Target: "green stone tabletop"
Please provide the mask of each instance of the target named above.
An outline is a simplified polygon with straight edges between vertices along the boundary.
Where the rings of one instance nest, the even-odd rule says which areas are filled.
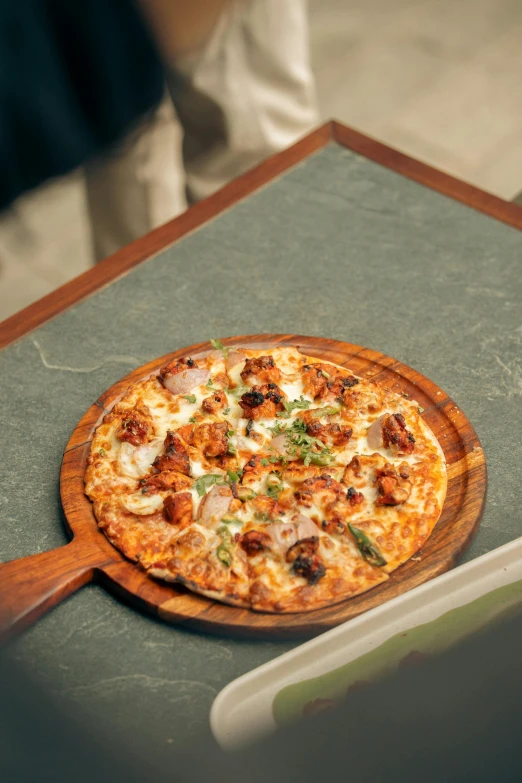
[[[520,466],[522,371],[522,233],[332,143],[259,191],[117,281],[5,349],[0,358],[0,386],[2,398],[1,501],[2,559],[7,560],[53,548],[66,542],[57,490],[62,451],[78,420],[93,401],[122,375],[158,356],[209,337],[268,332],[325,336],[371,347],[409,364],[443,388],[472,421],[484,448],[489,468],[488,504],[479,531],[466,557],[476,557],[521,535]],[[229,681],[288,649],[296,643],[245,641],[214,637],[167,625],[128,606],[93,584],[81,590],[42,619],[11,644],[11,652],[61,702],[111,737],[116,731],[133,750],[163,755],[208,731],[208,711],[214,697]]]

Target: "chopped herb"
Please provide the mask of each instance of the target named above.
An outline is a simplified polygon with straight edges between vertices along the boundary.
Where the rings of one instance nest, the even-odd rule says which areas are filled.
[[[231,409],[229,408],[231,407],[226,407],[223,412],[225,416],[229,414]]]
[[[211,339],[210,342],[211,346],[216,350],[222,351],[224,358],[227,358],[228,354],[231,349],[224,346],[221,340],[217,340]]]
[[[193,404],[196,403],[196,396],[194,395],[183,395],[184,399],[186,399],[188,402]]]
[[[240,468],[236,471],[227,470],[227,480],[231,483],[235,483],[239,481],[243,474],[243,472]]]
[[[283,401],[284,408],[285,410],[278,413],[276,415],[281,418],[289,418],[291,413],[295,409],[307,409],[311,406],[311,402],[307,400],[301,395],[299,400],[295,400],[290,402]]]
[[[387,562],[376,547],[371,542],[363,531],[349,523],[348,522],[348,527],[355,539],[358,548],[365,560],[375,566],[381,567],[387,564]]]
[[[190,417],[189,420],[190,423],[196,423],[196,421],[195,417]]]
[[[232,455],[236,455],[237,453],[237,448],[230,442],[228,443],[227,454]]]
[[[268,459],[267,458],[263,458],[260,460],[260,464],[264,466],[268,466],[270,464]]]
[[[281,483],[279,475],[276,473],[271,473],[267,478],[267,486],[265,494],[269,497],[277,498],[280,492],[284,489],[284,485]]]
[[[99,451],[99,455],[102,457],[104,457],[106,452],[105,451],[102,447]]]
[[[212,377],[211,379],[210,377],[206,385],[208,387],[212,387],[213,385]]]
[[[226,434],[227,434],[227,437],[230,437],[234,435],[235,434],[233,430],[229,429]]]
[[[408,393],[404,391],[402,391],[401,394],[404,398],[408,398],[410,397],[409,393]]]
[[[419,406],[418,409],[419,414],[421,414],[426,410],[423,407]]]
[[[269,457],[269,462],[273,464],[279,462],[281,458],[281,456],[277,456],[273,455]]]
[[[305,422],[301,419],[295,419],[290,427],[286,431],[286,450],[289,454],[298,456],[303,462],[307,466],[311,464],[322,466],[326,466],[331,464],[334,458],[329,449],[319,440],[307,434],[307,428]]]
[[[261,521],[267,522],[271,521],[269,516],[266,512],[262,512],[256,511],[254,515],[255,518]]]
[[[341,409],[333,406],[329,406],[322,408],[312,410],[310,413],[313,418],[321,418],[324,416],[328,416],[335,415],[339,413]]]
[[[272,431],[272,434],[277,435],[282,433],[286,431],[287,425],[280,422],[276,422],[275,426],[271,427],[268,428],[271,433]]]
[[[200,497],[203,497],[208,489],[215,484],[220,484],[224,483],[224,478],[222,475],[212,474],[206,474],[197,479],[194,485]]]

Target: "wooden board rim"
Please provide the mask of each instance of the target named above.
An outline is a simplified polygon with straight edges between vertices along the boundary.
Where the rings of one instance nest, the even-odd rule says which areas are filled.
[[[295,614],[268,614],[230,607],[191,593],[183,588],[162,583],[149,577],[111,545],[97,526],[90,502],[84,493],[83,477],[93,429],[130,383],[151,373],[167,360],[185,355],[198,356],[211,350],[210,343],[201,343],[177,350],[137,368],[105,391],[84,415],[73,432],[65,450],[60,476],[60,490],[64,512],[71,532],[90,547],[100,548],[100,563],[95,572],[100,582],[129,601],[168,620],[219,633],[256,637],[305,637],[327,630],[449,569],[469,543],[479,523],[484,508],[487,478],[485,457],[477,435],[468,419],[445,392],[412,368],[382,353],[345,342],[308,336],[267,334],[222,338],[225,345],[263,348],[278,345],[299,346],[303,352],[349,366],[354,372],[376,378],[393,391],[404,391],[425,408],[423,416],[435,432],[446,456],[448,467],[448,492],[441,516],[423,551],[421,560],[410,560],[394,572],[386,582],[363,594],[326,608]]]

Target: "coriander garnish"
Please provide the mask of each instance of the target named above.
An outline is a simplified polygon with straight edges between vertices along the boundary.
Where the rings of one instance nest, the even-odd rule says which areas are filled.
[[[200,497],[203,497],[208,489],[215,484],[221,484],[225,483],[223,475],[211,474],[205,474],[198,479],[197,479],[194,485]]]
[[[221,340],[217,339],[211,339],[210,342],[211,346],[216,350],[217,350],[221,351],[225,359],[227,358],[228,354],[231,349],[224,346]]]
[[[187,400],[188,402],[192,404],[196,403],[196,396],[192,394],[190,395],[183,395],[183,398]]]
[[[285,410],[278,413],[276,415],[281,418],[289,418],[291,413],[295,409],[307,409],[311,406],[311,402],[307,400],[301,395],[299,400],[290,401],[292,402],[283,401],[283,405]]]

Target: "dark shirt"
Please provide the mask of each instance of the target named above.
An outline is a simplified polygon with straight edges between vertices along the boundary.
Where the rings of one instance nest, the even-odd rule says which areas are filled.
[[[52,177],[66,173],[117,141],[137,118],[160,101],[164,87],[163,68],[154,43],[139,11],[131,0],[0,0],[0,209],[4,208],[19,195]]]

